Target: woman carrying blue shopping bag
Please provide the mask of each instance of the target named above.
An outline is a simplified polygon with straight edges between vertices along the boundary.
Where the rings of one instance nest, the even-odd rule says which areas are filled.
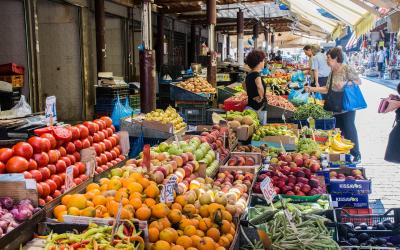
[[[326,98],[324,108],[328,111],[332,111],[336,120],[336,127],[340,129],[344,137],[352,141],[355,145],[351,152],[354,157],[354,162],[359,162],[361,158],[359,147],[357,130],[355,124],[355,115],[357,109],[361,109],[366,107],[366,104],[358,87],[361,83],[361,81],[354,69],[347,65],[343,64],[343,57],[342,50],[336,47],[327,52],[327,61],[332,70],[330,76],[329,74],[327,85],[323,87],[306,87],[306,90],[310,92],[316,92],[326,94]],[[358,100],[348,100],[353,97],[357,96]]]

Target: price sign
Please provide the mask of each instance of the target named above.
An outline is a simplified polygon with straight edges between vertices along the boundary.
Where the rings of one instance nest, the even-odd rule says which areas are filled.
[[[223,147],[226,148],[227,148],[226,145],[226,132],[224,132],[223,135]]]
[[[115,219],[112,231],[112,239],[114,239],[114,237],[119,225],[120,225],[121,217],[122,206],[122,202],[120,202],[119,205],[116,218]]]
[[[286,153],[285,146],[284,148],[283,144],[281,140],[280,143],[281,149],[283,153]]]
[[[45,102],[45,119],[48,126],[53,126],[53,124],[57,122],[56,102],[56,97],[54,96],[47,96]]]
[[[284,113],[282,113],[282,119],[286,125],[286,118]]]
[[[73,186],[74,185],[73,178],[73,165],[69,166],[66,170],[65,184],[65,188],[66,190],[70,190]]]
[[[119,132],[120,140],[121,150],[123,155],[127,155],[129,152],[130,148],[129,135],[127,131],[121,131]]]
[[[138,221],[139,227],[139,229],[144,233],[144,237],[145,245],[146,246],[145,249],[150,249],[148,248],[149,244],[149,238],[148,225],[147,221],[138,220],[140,221]]]
[[[276,195],[276,193],[273,185],[270,178],[268,177],[267,177],[262,181],[261,185],[261,189],[265,199],[268,203],[272,203],[273,200]]]
[[[162,190],[161,194],[160,199],[161,202],[166,203],[174,202],[174,191],[177,184],[177,179],[176,175],[172,175]]]
[[[88,161],[85,163],[86,167],[86,175],[89,177],[93,177],[95,172],[95,170],[97,163],[96,165],[96,161],[97,160],[93,159],[89,161]]]

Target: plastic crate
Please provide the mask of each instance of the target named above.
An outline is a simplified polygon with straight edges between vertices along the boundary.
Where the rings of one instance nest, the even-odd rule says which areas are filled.
[[[179,87],[173,84],[171,84],[170,87],[170,96],[171,100],[180,101],[198,101],[207,102],[211,99],[212,95],[210,94],[199,93],[195,93]]]
[[[4,64],[0,65],[0,75],[23,75],[24,73],[24,67],[16,64],[14,63],[7,63],[9,64]]]
[[[217,89],[218,93],[217,98],[218,103],[222,103],[227,99],[235,95],[238,91],[235,90],[231,88],[225,87],[218,87]]]
[[[220,109],[211,108],[206,110],[206,124],[209,125],[213,125],[212,117],[212,113],[223,114],[227,113],[224,111],[226,110]]]
[[[179,112],[182,116],[187,124],[190,125],[202,125],[206,124],[207,119],[207,115],[206,114],[207,108],[205,107],[195,107],[197,106],[189,107],[181,107],[183,106],[179,107]]]
[[[129,158],[135,158],[137,157],[139,153],[136,153],[141,151],[141,150],[135,152],[135,147],[136,149],[138,143],[141,143],[139,137],[129,137],[130,147]],[[165,141],[165,139],[157,138],[149,138],[143,137],[143,145],[148,144],[151,146],[154,146],[159,144],[164,141]]]
[[[329,119],[316,119],[315,122],[315,128],[317,129],[326,130],[330,130],[335,129],[336,124],[336,120],[334,116],[333,118]],[[309,124],[307,120],[294,120],[293,122],[299,125],[302,127],[306,126],[309,127]]]
[[[354,224],[356,226],[360,224],[361,223],[366,223],[370,225],[376,224],[385,221],[391,221],[393,224],[398,225],[400,224],[400,208],[392,208],[387,210],[382,214],[352,214],[347,211],[343,209],[337,209],[336,211],[337,221],[340,222],[350,222]]]
[[[111,87],[97,86],[96,89],[96,103],[99,98],[113,99],[117,98],[118,95],[121,99],[121,97],[125,97],[129,96],[129,86],[128,85],[124,86],[115,86]]]
[[[133,94],[135,95],[130,95],[129,98],[130,102],[130,106],[134,109],[136,109],[140,108],[140,94]]]

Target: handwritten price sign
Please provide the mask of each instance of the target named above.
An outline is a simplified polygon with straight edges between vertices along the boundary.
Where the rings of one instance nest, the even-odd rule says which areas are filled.
[[[270,178],[268,177],[267,177],[262,181],[261,186],[261,190],[263,194],[265,199],[268,203],[272,203],[273,200],[276,195],[276,193],[273,185]]]
[[[161,202],[166,203],[174,202],[174,191],[176,187],[177,183],[177,179],[176,175],[172,175],[162,190],[161,194],[160,199]]]

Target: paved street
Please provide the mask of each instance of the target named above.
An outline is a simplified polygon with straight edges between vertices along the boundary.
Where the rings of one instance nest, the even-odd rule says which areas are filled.
[[[372,179],[372,190],[371,199],[382,199],[385,208],[394,207],[400,207],[400,195],[399,191],[400,185],[400,165],[391,164],[383,160],[387,142],[387,139],[392,127],[394,119],[394,113],[386,114],[378,114],[377,112],[381,97],[386,97],[391,93],[395,93],[394,89],[395,85],[393,81],[380,84],[363,78],[362,90],[368,104],[368,108],[357,112],[356,122],[359,135],[360,145],[360,149],[362,153],[362,166],[366,167],[366,173],[368,177]]]

